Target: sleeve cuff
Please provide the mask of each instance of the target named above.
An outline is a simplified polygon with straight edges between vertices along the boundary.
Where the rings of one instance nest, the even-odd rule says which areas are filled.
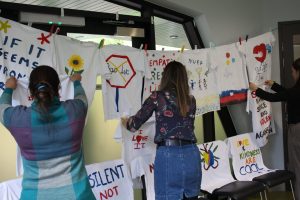
[[[13,93],[13,89],[11,88],[5,88],[4,93],[11,94]]]
[[[74,86],[82,85],[80,84],[82,83],[78,80],[77,80],[73,82]]]

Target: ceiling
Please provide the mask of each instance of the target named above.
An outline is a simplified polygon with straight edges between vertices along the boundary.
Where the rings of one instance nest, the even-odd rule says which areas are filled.
[[[116,13],[126,15],[140,16],[140,12],[135,10],[130,9],[113,3],[107,2],[103,0],[3,0],[3,2],[18,3],[23,4],[43,6],[52,7],[72,9],[88,11],[108,13]],[[188,49],[190,49],[189,43],[182,25],[180,24],[156,17],[154,17],[155,32],[156,40],[156,44],[159,45],[174,47],[180,48],[183,46]],[[174,35],[178,37],[175,38],[169,37]]]

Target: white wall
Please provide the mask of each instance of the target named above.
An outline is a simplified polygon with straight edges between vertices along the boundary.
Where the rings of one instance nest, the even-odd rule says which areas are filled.
[[[279,59],[278,42],[277,23],[281,21],[285,21],[300,20],[300,14],[299,10],[300,6],[300,0],[294,0],[228,0],[224,1],[216,0],[165,0],[147,0],[157,4],[194,17],[197,26],[205,46],[209,48],[209,42],[213,42],[217,45],[227,44],[238,41],[239,37],[245,38],[246,34],[252,37],[274,29],[274,34],[277,39],[276,45],[274,48],[272,79],[279,82],[280,78],[280,70]],[[263,150],[265,164],[271,168],[284,168],[282,133],[282,122],[281,103],[273,103],[272,105],[275,121],[276,134],[269,137],[269,143]],[[252,130],[250,116],[245,111],[245,104],[241,104],[228,107],[236,128],[239,133],[244,133]]]

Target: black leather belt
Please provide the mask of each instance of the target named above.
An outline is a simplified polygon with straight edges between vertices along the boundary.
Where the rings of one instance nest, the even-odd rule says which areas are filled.
[[[158,143],[157,145],[160,146],[182,146],[186,145],[193,144],[196,142],[187,140],[173,139],[166,139],[163,141]]]

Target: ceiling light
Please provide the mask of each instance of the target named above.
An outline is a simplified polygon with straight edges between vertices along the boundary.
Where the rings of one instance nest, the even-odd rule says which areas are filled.
[[[69,26],[76,26],[80,27],[85,26],[85,19],[84,17],[70,16],[63,16],[50,14],[38,13],[20,12],[20,22],[25,23],[29,23],[29,22],[33,23],[42,24],[53,24]]]
[[[170,35],[170,38],[173,39],[177,39],[178,37],[178,35]]]

